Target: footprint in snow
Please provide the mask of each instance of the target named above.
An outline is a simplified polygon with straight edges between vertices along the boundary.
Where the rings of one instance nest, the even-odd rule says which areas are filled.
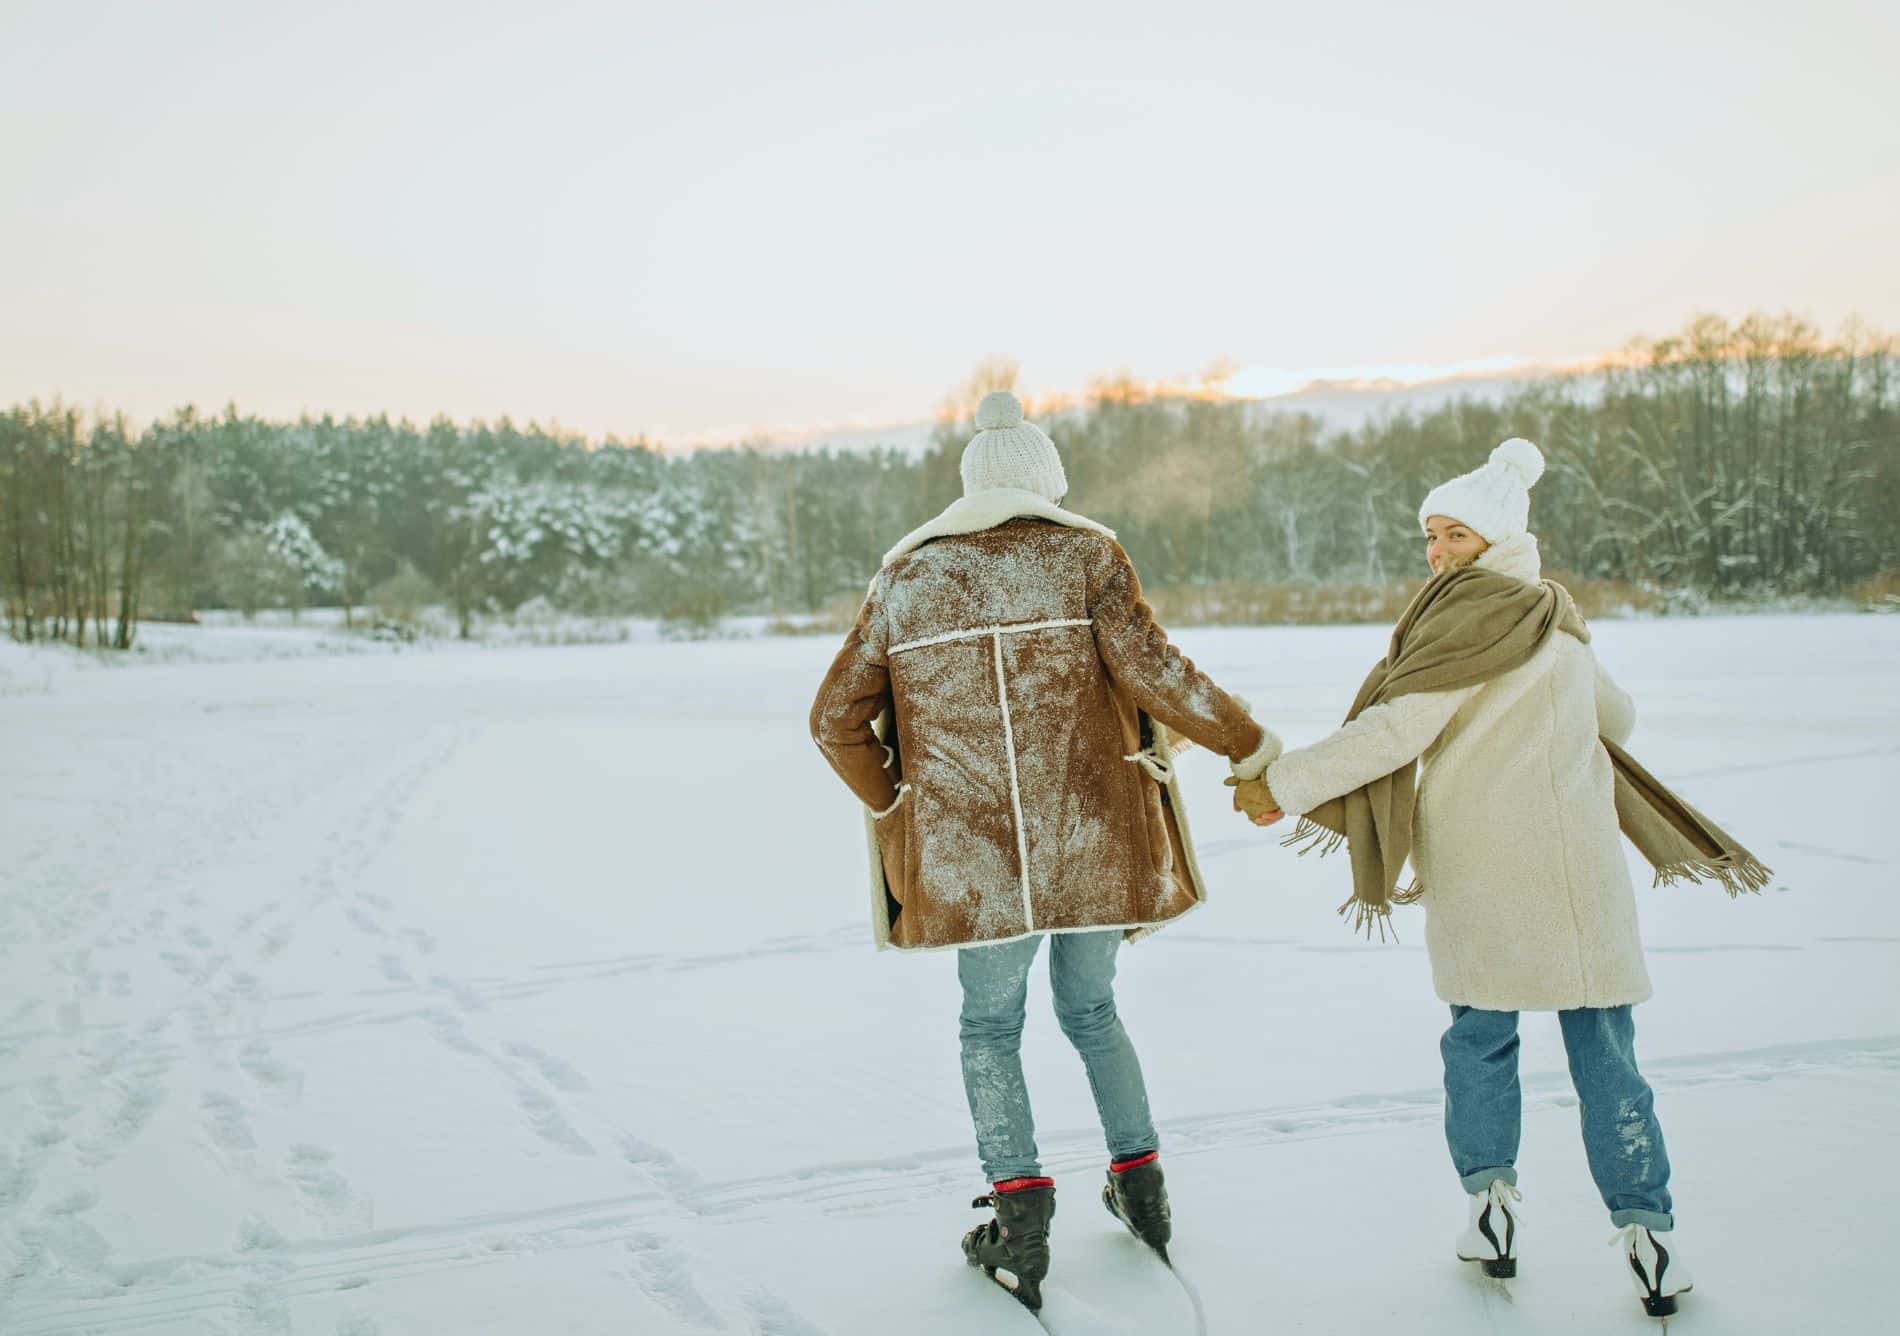
[[[567,1120],[559,1105],[541,1090],[521,1084],[515,1088],[516,1101],[527,1116],[531,1128],[539,1136],[572,1153],[591,1156],[596,1153],[594,1147],[583,1138]]]
[[[760,1336],[825,1336],[822,1330],[801,1317],[776,1295],[755,1285],[749,1284],[742,1291],[741,1298],[753,1329]]]
[[[528,1043],[511,1043],[506,1046],[506,1052],[532,1066],[550,1084],[564,1091],[576,1093],[590,1089],[587,1081],[567,1062]]]
[[[320,1147],[300,1142],[290,1149],[290,1168],[286,1177],[297,1189],[307,1208],[322,1219],[330,1220],[346,1213],[354,1214],[355,1198],[345,1177],[331,1167],[332,1153]]]
[[[282,1101],[293,1102],[301,1096],[302,1075],[277,1058],[265,1043],[255,1041],[242,1048],[238,1059],[240,1068],[263,1088],[266,1093]]]
[[[118,1100],[106,1116],[97,1134],[80,1143],[78,1148],[80,1162],[88,1167],[97,1167],[116,1157],[149,1122],[163,1098],[164,1087],[157,1081],[139,1080],[121,1084]]]
[[[665,1149],[630,1135],[623,1135],[619,1143],[623,1159],[631,1166],[641,1171],[671,1194],[678,1195],[699,1187],[700,1179],[696,1171]]]
[[[425,1014],[432,1036],[446,1047],[470,1055],[481,1055],[481,1049],[469,1039],[459,1018],[450,1013],[439,1010],[433,1010]]]
[[[201,1105],[205,1115],[207,1132],[214,1144],[227,1151],[242,1151],[255,1150],[256,1146],[247,1111],[239,1100],[224,1092],[211,1091],[202,1096]]]
[[[487,1005],[481,995],[463,981],[439,975],[431,978],[430,982],[436,988],[448,993],[456,1005],[467,1011],[481,1011],[486,1009]]]
[[[634,1261],[629,1272],[638,1288],[661,1309],[695,1330],[728,1331],[728,1324],[703,1296],[695,1285],[687,1258],[662,1236],[637,1235],[625,1244]]]

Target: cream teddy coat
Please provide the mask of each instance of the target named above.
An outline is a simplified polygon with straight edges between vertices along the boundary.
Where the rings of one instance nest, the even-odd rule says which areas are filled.
[[[1493,1011],[1557,1010],[1639,1003],[1652,995],[1639,937],[1634,895],[1614,806],[1613,771],[1599,734],[1623,745],[1635,725],[1633,703],[1598,664],[1589,645],[1558,632],[1519,668],[1471,688],[1402,696],[1371,708],[1321,742],[1285,753],[1266,770],[1267,785],[1290,818],[1420,758],[1423,762],[1416,801],[1413,865],[1424,891],[1426,938],[1437,994],[1445,1001]],[[1493,545],[1475,563],[1528,582],[1541,578],[1536,539],[1528,534]]]

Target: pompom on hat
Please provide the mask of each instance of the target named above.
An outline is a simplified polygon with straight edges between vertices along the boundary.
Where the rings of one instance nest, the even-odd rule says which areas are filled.
[[[1528,533],[1530,489],[1545,473],[1544,455],[1531,441],[1514,437],[1497,445],[1484,466],[1433,488],[1419,509],[1421,530],[1433,514],[1458,521],[1493,545]]]
[[[1069,489],[1060,457],[1051,439],[1036,425],[1025,421],[1021,401],[1006,389],[987,394],[979,404],[974,418],[978,431],[962,453],[960,469],[965,495],[1002,487],[1036,493],[1051,502],[1059,502]]]

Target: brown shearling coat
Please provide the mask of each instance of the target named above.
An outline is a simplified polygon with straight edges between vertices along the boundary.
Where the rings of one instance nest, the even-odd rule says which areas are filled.
[[[1204,898],[1180,806],[1165,759],[1171,732],[1238,761],[1263,755],[1271,736],[1170,643],[1151,615],[1130,560],[1111,534],[1088,521],[1045,506],[1052,518],[1010,517],[979,531],[936,535],[888,558],[819,691],[810,716],[813,740],[873,817],[874,920],[880,945],[913,950],[1001,942],[1035,933],[1122,928],[1132,937],[1181,915]]]

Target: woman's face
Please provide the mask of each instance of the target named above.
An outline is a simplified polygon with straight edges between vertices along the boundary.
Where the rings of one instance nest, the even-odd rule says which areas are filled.
[[[1434,515],[1427,518],[1426,558],[1431,571],[1436,575],[1452,565],[1466,564],[1484,552],[1489,546],[1488,542],[1461,522],[1447,517]]]

